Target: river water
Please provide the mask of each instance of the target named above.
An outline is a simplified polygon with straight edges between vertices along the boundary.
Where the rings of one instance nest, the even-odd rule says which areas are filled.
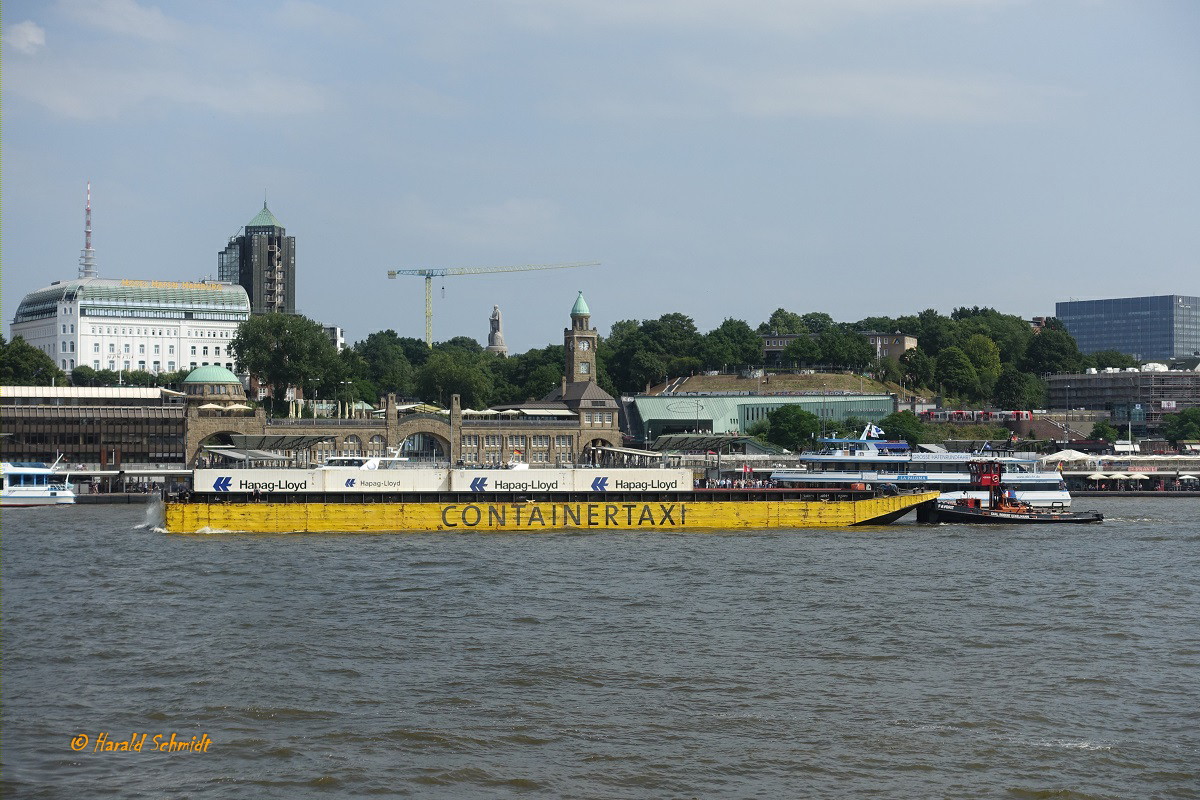
[[[396,796],[443,798],[833,798],[1180,798],[1200,795],[1200,499],[1080,499],[1109,518],[1101,525],[1016,528],[899,524],[887,528],[718,534],[640,533],[297,535],[166,535],[147,526],[144,507],[96,505],[3,512],[3,796],[17,798],[270,798]],[[211,742],[201,751],[155,752],[174,733],[177,741]],[[134,735],[147,734],[140,751],[106,751]]]

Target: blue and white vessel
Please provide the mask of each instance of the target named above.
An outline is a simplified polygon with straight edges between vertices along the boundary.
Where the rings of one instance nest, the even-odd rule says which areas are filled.
[[[847,488],[856,484],[891,484],[907,490],[940,490],[942,500],[953,503],[960,499],[973,498],[986,505],[990,497],[987,491],[971,487],[970,463],[981,460],[1000,461],[1003,465],[1002,488],[1008,497],[1036,508],[1068,508],[1071,504],[1071,496],[1058,470],[1044,469],[1036,454],[989,450],[975,453],[929,452],[911,449],[907,443],[868,438],[869,426],[860,439],[822,439],[818,450],[803,453],[800,457],[803,469],[777,469],[771,474],[774,481],[814,488]]]
[[[75,494],[69,477],[57,471],[57,460],[53,466],[38,462],[3,462],[0,466],[0,506],[5,508],[68,504],[75,504]]]

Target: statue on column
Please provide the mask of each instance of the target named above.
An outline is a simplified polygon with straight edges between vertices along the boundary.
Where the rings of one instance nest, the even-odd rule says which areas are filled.
[[[490,320],[490,331],[486,351],[496,353],[503,357],[507,357],[507,348],[504,342],[501,326],[501,314],[498,305],[494,305]]]

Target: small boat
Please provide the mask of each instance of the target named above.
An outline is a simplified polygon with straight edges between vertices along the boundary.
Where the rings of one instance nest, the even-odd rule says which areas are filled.
[[[971,486],[987,488],[989,495],[989,504],[985,507],[978,498],[968,496],[952,501],[939,500],[921,521],[958,523],[1007,524],[1095,523],[1103,521],[1103,515],[1094,511],[1071,511],[1064,507],[1035,508],[1016,498],[1014,492],[1002,489],[1001,476],[1005,465],[998,461],[982,461],[971,464]]]
[[[0,466],[0,506],[6,508],[69,504],[75,503],[76,497],[68,477],[57,471],[58,460],[53,465],[37,462],[3,462]]]

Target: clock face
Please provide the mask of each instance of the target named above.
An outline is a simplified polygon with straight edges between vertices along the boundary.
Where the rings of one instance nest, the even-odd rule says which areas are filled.
[[[586,351],[590,349],[590,341],[585,339],[578,342],[578,348],[582,351]]]

